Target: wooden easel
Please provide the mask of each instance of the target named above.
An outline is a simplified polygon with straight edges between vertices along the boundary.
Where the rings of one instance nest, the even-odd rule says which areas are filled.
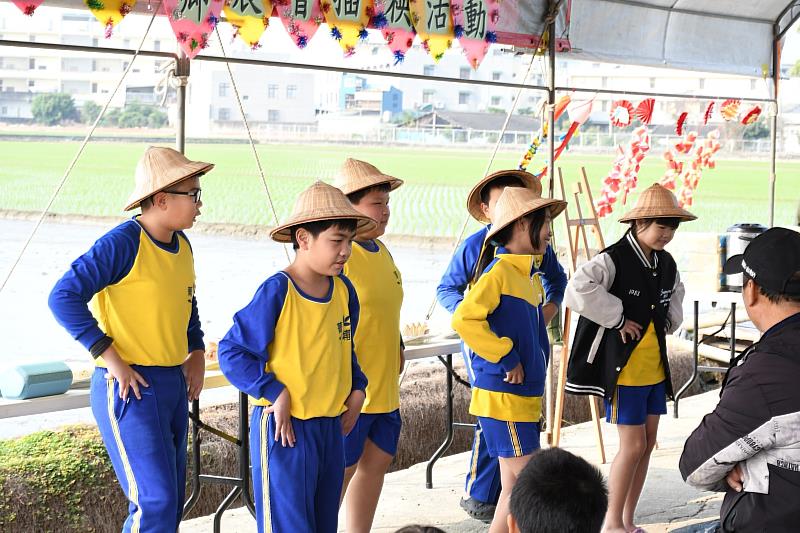
[[[605,249],[604,242],[601,231],[585,169],[581,168],[582,181],[573,184],[572,192],[574,199],[570,204],[575,206],[577,211],[577,218],[570,218],[569,204],[564,211],[568,239],[569,271],[570,277],[575,273],[582,243],[587,262],[592,256],[586,229],[588,225],[592,233],[598,250]],[[571,309],[564,307],[564,314],[563,338],[556,394],[555,412],[553,418],[552,446],[559,447],[563,411],[568,357],[570,346]],[[599,456],[601,463],[605,463],[606,459],[597,401],[594,396],[588,396],[589,403],[597,441]],[[562,169],[558,168],[562,199],[567,200]],[[588,204],[588,211],[592,216],[588,218],[583,217],[582,201]]]

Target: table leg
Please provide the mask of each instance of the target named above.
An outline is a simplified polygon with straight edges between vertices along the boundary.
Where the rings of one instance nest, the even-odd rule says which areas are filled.
[[[445,359],[446,373],[446,385],[447,403],[446,408],[447,430],[446,437],[444,441],[428,461],[426,471],[426,488],[433,489],[432,476],[432,472],[435,462],[445,453],[452,443],[454,434],[453,397],[452,354],[448,354]]]
[[[693,359],[693,371],[690,378],[679,390],[675,396],[674,402],[673,417],[678,419],[678,408],[679,400],[682,396],[696,380],[698,376],[699,352],[699,300],[693,301],[694,322]],[[735,317],[733,323],[733,328],[735,328]],[[735,307],[732,307],[732,315],[734,312]]]
[[[201,460],[200,447],[201,441],[198,421],[200,409],[199,400],[192,400],[191,412],[196,415],[197,419],[196,421],[193,416],[191,425],[192,429],[192,463],[191,486],[191,493],[189,498],[184,505],[183,516],[187,516],[199,499],[201,488],[200,478],[201,472]]]

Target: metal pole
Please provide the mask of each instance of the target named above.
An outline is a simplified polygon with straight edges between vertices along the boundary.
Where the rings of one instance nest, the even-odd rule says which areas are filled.
[[[548,196],[553,199],[554,191],[554,185],[555,139],[556,134],[555,127],[555,104],[556,100],[555,83],[555,74],[556,28],[555,15],[559,7],[560,2],[557,0],[551,0],[548,16],[548,24],[547,28],[548,40],[548,77],[547,82],[548,104],[547,113],[549,126],[548,145],[548,166],[549,170],[548,175],[549,179]]]
[[[771,149],[769,183],[769,227],[774,227],[774,221],[776,172],[777,142],[778,90],[780,75],[780,40],[778,36],[779,28],[777,24],[773,27],[773,32],[774,36],[773,43],[772,64],[773,72],[772,95],[774,102],[770,107],[770,127]]]
[[[177,97],[176,139],[176,148],[180,153],[185,153],[185,133],[186,111],[186,90],[188,83],[190,72],[190,62],[188,57],[181,51],[178,58],[176,59],[175,74],[174,80],[176,85]]]

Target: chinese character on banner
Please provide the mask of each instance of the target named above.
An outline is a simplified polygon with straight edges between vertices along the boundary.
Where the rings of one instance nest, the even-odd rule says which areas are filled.
[[[487,53],[490,44],[496,42],[496,28],[499,17],[499,0],[452,0],[453,7],[454,33],[460,44],[471,66],[476,69]]]
[[[352,55],[358,42],[367,38],[367,27],[375,10],[374,0],[322,0],[321,6],[327,23],[330,28],[330,34],[341,46],[346,57]]]
[[[269,23],[269,18],[273,9],[272,0],[229,0],[224,9],[225,18],[235,30],[235,36],[238,37],[248,44],[252,49],[256,49],[260,47],[259,41]]]
[[[416,34],[412,25],[409,7],[409,0],[376,0],[375,5],[376,16],[374,25],[381,30],[383,36],[394,56],[396,65],[403,61],[406,53],[412,46]]]
[[[454,36],[454,23],[453,19],[455,12],[454,6],[455,0],[412,0],[410,4],[412,23],[419,36],[426,51],[437,61],[443,56],[445,51],[451,47]]]
[[[299,48],[305,48],[310,40],[315,34],[320,26],[325,21],[320,0],[283,0],[275,2],[278,14],[287,32],[298,47]]]
[[[168,18],[173,31],[183,52],[191,59],[195,57],[200,51],[208,46],[208,41],[218,22],[223,8],[223,0],[163,0],[163,9]]]

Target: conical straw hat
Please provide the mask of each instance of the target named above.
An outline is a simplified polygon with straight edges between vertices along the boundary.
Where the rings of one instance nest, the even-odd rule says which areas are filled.
[[[677,218],[683,221],[688,221],[695,220],[697,217],[688,211],[680,207],[674,194],[669,190],[656,182],[642,192],[637,201],[636,206],[618,220],[622,223],[629,222],[640,219],[659,218]]]
[[[135,187],[127,202],[124,210],[128,211],[138,207],[143,200],[185,179],[206,173],[214,168],[214,164],[189,160],[181,153],[171,148],[150,146],[145,152],[137,164],[135,176]]]
[[[550,198],[544,198],[531,189],[519,187],[506,187],[500,196],[495,207],[495,219],[489,232],[485,238],[489,240],[503,229],[523,217],[535,211],[545,208],[549,208],[551,219],[557,216],[567,207],[567,202]]]
[[[485,223],[490,222],[484,215],[481,209],[481,191],[492,181],[504,177],[514,177],[518,179],[522,182],[523,186],[533,191],[538,195],[541,195],[541,184],[540,180],[530,173],[525,171],[513,169],[508,169],[495,172],[485,177],[481,180],[473,187],[468,196],[467,205],[468,210],[471,216],[480,222]]]
[[[387,183],[392,191],[403,185],[403,181],[395,177],[384,174],[377,168],[371,164],[366,162],[350,158],[347,158],[343,164],[335,180],[335,185],[346,195],[374,186]]]
[[[367,233],[376,227],[377,223],[372,219],[355,210],[345,195],[338,189],[321,181],[317,181],[299,195],[295,203],[292,213],[283,223],[272,230],[270,235],[273,240],[283,243],[291,243],[291,233],[294,226],[316,221],[353,219],[357,221],[357,234]]]

